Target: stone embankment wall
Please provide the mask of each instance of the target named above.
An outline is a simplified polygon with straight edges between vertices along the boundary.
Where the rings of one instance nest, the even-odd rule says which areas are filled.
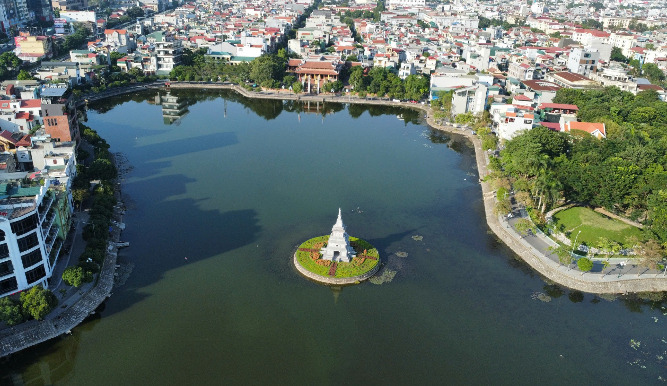
[[[499,217],[494,214],[495,195],[489,183],[481,182],[487,224],[499,238],[531,267],[550,280],[576,290],[592,293],[608,293],[612,294],[627,293],[667,291],[667,277],[653,274],[640,276],[626,275],[619,278],[614,275],[605,275],[593,273],[583,274],[559,264],[531,246],[512,228],[504,221],[502,226]],[[489,172],[487,168],[488,162],[487,153],[483,151],[480,138],[468,132],[461,133],[474,144],[479,177],[481,181]],[[455,129],[438,125],[429,114],[428,123],[434,128],[450,132],[460,132]],[[425,110],[424,106],[418,106]]]
[[[355,284],[368,279],[374,275],[379,269],[381,265],[380,262],[372,269],[368,272],[362,275],[353,277],[345,278],[339,278],[327,277],[316,274],[309,271],[302,267],[299,263],[297,259],[297,255],[295,251],[293,258],[294,265],[299,272],[304,276],[314,281],[325,284],[332,285],[344,285]]]
[[[9,328],[0,331],[0,357],[3,357],[62,335],[66,333],[84,321],[104,300],[110,296],[113,287],[118,248],[114,245],[111,250],[107,250],[107,255],[97,279],[97,283],[87,292],[81,295],[80,299],[67,308],[56,307],[43,321],[31,321]],[[115,193],[118,203],[114,210],[113,220],[122,223],[123,206],[120,198],[120,192],[117,188]],[[114,227],[109,241],[119,242],[121,231],[118,227]]]
[[[129,93],[144,91],[150,89],[160,89],[164,87],[164,81],[157,81],[152,83],[140,83],[127,86],[110,88],[100,92],[95,93],[93,92],[79,96],[76,103],[77,107],[80,107],[88,103],[89,103]]]

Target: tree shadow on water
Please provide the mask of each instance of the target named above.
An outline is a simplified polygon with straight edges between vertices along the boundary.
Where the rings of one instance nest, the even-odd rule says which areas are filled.
[[[186,176],[165,176],[129,183],[127,191],[144,192],[151,194],[150,199],[144,200],[143,207],[131,208],[126,215],[124,221],[128,226],[122,235],[123,241],[131,242],[131,248],[122,253],[135,263],[134,270],[127,285],[119,288],[122,293],[122,301],[111,306],[104,312],[105,316],[121,311],[144,299],[148,295],[140,289],[160,281],[168,271],[211,258],[255,242],[261,230],[256,211],[252,209],[245,209],[222,212],[216,209],[206,210],[201,209],[203,200],[187,199],[173,199],[173,197],[186,193],[186,183],[192,180]]]
[[[256,211],[251,209],[234,210],[223,212],[216,210],[201,210],[199,200],[189,199],[168,199],[174,195],[184,192],[187,177],[169,176],[131,183],[132,187],[141,190],[163,185],[161,178],[173,180],[172,188],[160,190],[160,195],[142,207],[129,210],[123,218],[128,227],[123,231],[122,240],[131,242],[131,246],[121,252],[124,259],[134,263],[134,269],[125,285],[113,288],[114,295],[97,309],[96,313],[72,330],[72,334],[59,337],[22,351],[0,362],[0,384],[60,384],[72,378],[77,360],[79,338],[86,332],[91,331],[100,320],[130,308],[151,296],[145,289],[163,279],[168,272],[207,260],[252,243],[257,239],[261,229]],[[184,285],[181,290],[187,291],[190,286]]]

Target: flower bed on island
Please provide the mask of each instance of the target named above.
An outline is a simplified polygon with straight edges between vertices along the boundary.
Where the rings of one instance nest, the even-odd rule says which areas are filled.
[[[295,261],[304,269],[316,275],[326,278],[353,278],[361,276],[371,271],[376,269],[380,261],[379,256],[379,252],[371,244],[364,240],[350,236],[350,243],[355,250],[357,255],[350,263],[342,262],[338,262],[334,264],[332,261],[321,259],[320,249],[324,247],[329,239],[328,235],[310,239],[301,244],[296,252],[296,257]]]

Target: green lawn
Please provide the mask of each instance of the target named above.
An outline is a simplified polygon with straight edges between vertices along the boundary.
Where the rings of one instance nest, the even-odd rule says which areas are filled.
[[[633,236],[640,240],[643,238],[642,230],[614,219],[609,218],[588,208],[582,207],[574,207],[556,213],[553,217],[557,228],[565,233],[572,241],[577,240],[577,244],[584,243],[587,245],[597,247],[600,237],[605,237],[610,240],[621,244],[626,245]]]
[[[358,256],[362,254],[365,249],[367,255],[376,257],[377,260],[366,259],[362,264],[356,266],[352,263],[339,263],[335,277],[339,278],[359,276],[373,269],[379,262],[379,252],[369,243],[364,240],[353,237],[350,237],[350,241]],[[323,276],[328,276],[329,267],[319,265],[310,256],[309,251],[301,251],[297,250],[297,261],[306,269],[316,274]],[[305,248],[312,249],[315,244],[328,241],[329,235],[310,239],[300,245],[299,248]]]

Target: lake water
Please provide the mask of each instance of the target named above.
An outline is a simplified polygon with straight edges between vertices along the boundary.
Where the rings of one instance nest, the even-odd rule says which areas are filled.
[[[184,116],[169,125],[153,93],[115,99],[88,111],[88,125],[97,130],[133,167],[123,180],[123,195],[128,207],[122,239],[132,245],[120,254],[122,262],[133,265],[133,273],[91,320],[73,330],[73,334],[19,353],[0,364],[1,384],[311,384],[661,384],[660,377],[667,378],[667,331],[664,305],[635,299],[607,299],[550,285],[526,266],[490,232],[486,225],[472,148],[463,138],[430,130],[415,112],[378,107],[284,103],[280,101],[246,100],[230,93],[197,91],[171,92]],[[398,272],[392,282],[331,289],[302,278],[291,265],[291,255],[304,239],[329,233],[340,206],[349,234],[367,239],[377,247],[387,268]]]

